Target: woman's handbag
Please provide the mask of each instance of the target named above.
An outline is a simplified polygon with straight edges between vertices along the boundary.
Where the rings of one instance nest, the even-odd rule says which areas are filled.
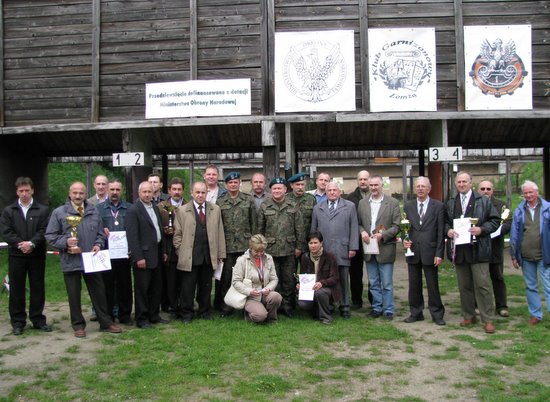
[[[233,308],[238,309],[243,309],[245,305],[248,296],[238,291],[232,284],[225,296],[224,299],[225,304]],[[248,287],[252,287],[252,283],[250,279],[246,278],[247,273],[248,269],[248,264],[247,264],[243,281],[243,284]]]

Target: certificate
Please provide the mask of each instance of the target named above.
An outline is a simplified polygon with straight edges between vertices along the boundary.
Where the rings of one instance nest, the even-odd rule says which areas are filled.
[[[84,268],[84,272],[87,273],[101,272],[102,271],[111,270],[110,254],[108,250],[101,250],[96,253],[90,252],[84,252],[81,254],[82,256]]]
[[[128,259],[128,245],[127,240],[126,231],[113,231],[109,233],[108,243],[110,254],[110,259]]]
[[[371,237],[370,241],[368,244],[364,242],[363,243],[363,248],[364,254],[371,254],[375,255],[379,254],[379,247],[377,239],[375,237]]]
[[[490,234],[490,238],[492,239],[497,237],[501,235],[502,229],[502,223],[495,231]]]
[[[467,244],[471,244],[471,234],[469,230],[472,226],[469,218],[458,218],[453,220],[453,227],[454,231],[458,233],[458,237],[454,238],[455,245]]]
[[[215,280],[221,280],[222,270],[223,272],[224,263],[222,262],[218,264],[217,264],[214,270],[214,271],[213,275]]]
[[[300,274],[299,277],[300,283],[299,296],[299,300],[309,301],[313,301],[314,297],[314,292],[313,287],[316,282],[316,274]]]

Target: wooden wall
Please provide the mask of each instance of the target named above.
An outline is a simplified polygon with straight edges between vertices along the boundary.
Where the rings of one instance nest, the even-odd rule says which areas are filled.
[[[533,28],[533,103],[535,109],[550,109],[550,14],[549,1],[393,0],[81,0],[4,0],[1,7],[3,72],[0,89],[1,125],[9,127],[53,123],[75,123],[144,120],[144,99],[145,83],[197,79],[252,78],[252,114],[272,114],[273,32],[278,31],[301,31],[345,28],[355,30],[357,111],[368,112],[368,77],[366,65],[368,51],[366,43],[368,28],[387,27],[434,26],[436,30],[437,54],[437,91],[439,111],[462,111],[463,68],[461,64],[461,29],[462,25],[531,24]]]

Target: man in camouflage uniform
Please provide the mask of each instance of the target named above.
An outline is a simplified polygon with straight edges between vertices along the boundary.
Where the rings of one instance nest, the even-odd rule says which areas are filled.
[[[249,195],[240,191],[241,179],[240,173],[236,172],[231,172],[225,178],[227,192],[218,198],[216,203],[220,208],[223,222],[226,245],[226,257],[220,280],[216,280],[215,285],[215,292],[214,307],[221,311],[220,317],[224,317],[232,313],[232,309],[224,303],[224,298],[231,285],[232,279],[232,271],[238,257],[242,255],[248,248],[249,239],[255,233],[257,221],[257,209],[253,198]]]
[[[286,196],[286,180],[278,176],[270,181],[271,196],[262,203],[258,212],[258,232],[262,234],[267,238],[268,244],[266,252],[273,257],[279,282],[278,289],[283,298],[281,312],[289,317],[293,315],[292,307],[295,303],[296,294],[295,281],[296,267],[295,258],[300,256],[305,246],[303,219],[298,205]]]
[[[293,191],[287,195],[287,198],[294,201],[298,206],[303,218],[304,234],[304,239],[310,232],[312,220],[313,209],[317,202],[314,196],[305,192],[305,183],[306,173],[300,172],[290,177],[288,180]]]

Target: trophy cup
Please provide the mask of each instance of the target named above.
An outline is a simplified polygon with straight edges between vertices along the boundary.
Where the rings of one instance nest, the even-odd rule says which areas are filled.
[[[70,228],[70,233],[71,237],[77,238],[77,227],[80,223],[83,217],[74,215],[70,215],[66,217],[66,220],[71,229]],[[68,248],[67,252],[70,254],[78,254],[82,252],[81,248],[77,246],[73,246]]]
[[[164,232],[168,235],[173,235],[174,233],[173,223],[174,213],[176,206],[172,205],[165,205],[164,208],[168,213],[168,225],[164,227]]]
[[[403,232],[405,236],[404,240],[409,241],[410,241],[409,233],[411,228],[411,224],[409,220],[407,218],[406,214],[404,214],[403,218],[400,222],[400,228],[402,232]],[[405,256],[414,256],[414,253],[408,246],[406,251]]]
[[[469,218],[472,228],[476,226],[479,220],[480,219],[475,217],[471,217]],[[472,235],[471,242],[472,244],[477,242],[477,238],[476,237],[473,233]]]
[[[511,210],[505,207],[507,206],[503,205],[502,207],[501,214],[501,225],[509,218]]]

